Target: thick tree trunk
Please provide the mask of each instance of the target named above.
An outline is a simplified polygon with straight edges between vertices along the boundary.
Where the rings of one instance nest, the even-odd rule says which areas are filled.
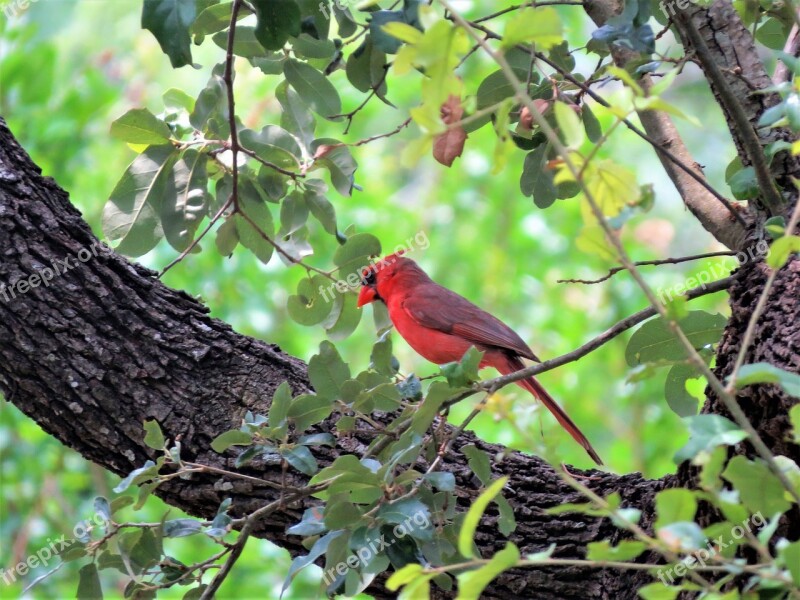
[[[221,457],[208,444],[219,433],[237,426],[246,410],[266,414],[272,393],[281,382],[288,381],[295,394],[310,389],[304,364],[274,346],[235,333],[228,325],[208,316],[207,309],[186,294],[167,288],[148,270],[103,249],[65,193],[50,179],[43,177],[0,118],[0,279],[6,287],[0,287],[0,388],[8,399],[59,440],[103,467],[123,476],[156,454],[143,445],[142,421],[155,417],[168,437],[181,437],[186,459],[233,470],[232,453]],[[493,466],[494,474],[511,476],[506,494],[513,507],[519,527],[510,537],[525,554],[557,544],[557,557],[582,558],[587,541],[624,538],[608,520],[574,515],[549,516],[542,509],[580,499],[545,463],[535,457],[512,453]],[[486,590],[485,598],[636,598],[636,589],[652,579],[646,573],[563,568],[522,570],[504,574]],[[194,515],[211,517],[224,497],[232,497],[236,516],[248,513],[279,496],[274,488],[198,475],[191,480],[173,479],[156,491],[166,501]],[[798,260],[780,276],[752,355],[798,371]],[[595,472],[587,484],[602,496],[619,491],[624,505],[642,509],[642,526],[651,528],[653,495],[660,490],[680,483],[676,476],[650,482],[637,474],[620,476]],[[786,399],[771,387],[751,389],[745,408],[777,452],[791,453],[784,440]],[[735,313],[718,360],[723,370],[732,361],[743,324],[763,278],[759,268],[742,270],[743,281],[733,288]],[[256,534],[296,553],[301,552],[300,539],[285,532],[314,501],[307,500],[284,507],[262,523]],[[464,456],[454,449],[443,468],[456,474],[462,511],[474,499],[478,486]],[[359,452],[371,441],[368,432],[359,433],[339,440],[337,448],[314,452],[323,466],[329,464],[339,452]],[[484,556],[506,544],[496,527],[496,514],[489,511],[476,536]],[[275,483],[283,481],[279,465],[258,464],[247,466],[248,474]],[[499,457],[501,450],[464,433],[463,444],[473,443]],[[43,278],[55,262],[63,272],[34,287],[33,274]],[[284,482],[301,487],[307,479],[290,469]],[[377,586],[369,591],[379,597],[393,596]],[[782,332],[781,337],[770,337],[769,331]]]

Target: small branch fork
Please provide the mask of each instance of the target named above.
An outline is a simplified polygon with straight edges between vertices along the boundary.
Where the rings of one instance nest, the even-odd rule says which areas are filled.
[[[650,266],[668,264],[675,264],[708,258],[734,255],[733,251],[719,251],[683,257],[662,259],[645,261],[640,261],[633,263],[636,267],[643,266]],[[559,279],[556,283],[570,283],[595,284],[603,282],[609,279],[616,274],[627,269],[623,266],[618,266],[610,269],[606,275],[600,278],[592,280],[578,279]]]

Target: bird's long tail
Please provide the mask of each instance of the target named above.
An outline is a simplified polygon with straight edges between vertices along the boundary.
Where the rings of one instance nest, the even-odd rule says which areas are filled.
[[[583,447],[596,464],[603,465],[602,461],[588,440],[578,427],[535,378],[532,377],[515,382],[528,391],[548,409],[562,426],[573,438],[579,444]],[[513,373],[525,367],[520,359],[506,356],[504,362],[499,365],[494,365],[503,375]]]

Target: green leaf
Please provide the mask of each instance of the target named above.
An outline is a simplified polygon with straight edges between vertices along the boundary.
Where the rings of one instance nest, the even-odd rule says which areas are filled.
[[[183,518],[166,521],[164,522],[163,529],[163,536],[169,538],[175,538],[184,537],[200,533],[203,529],[202,523],[195,519],[187,518]]]
[[[299,36],[301,29],[301,12],[297,3],[293,0],[251,0],[256,10],[257,22],[255,30],[255,35],[257,39],[266,50],[281,50],[291,36]]]
[[[405,18],[402,10],[379,10],[374,12],[370,15],[369,30],[370,36],[375,46],[381,51],[390,54],[396,54],[402,45],[401,40],[393,35],[385,29],[385,26],[391,23],[405,23]]]
[[[583,102],[581,109],[581,115],[586,135],[592,143],[596,143],[602,136],[602,129],[599,122],[587,103]]]
[[[447,379],[449,385],[453,388],[466,387],[478,380],[478,367],[485,353],[472,346],[466,352],[459,362],[449,363],[441,366],[441,372]]]
[[[605,540],[598,542],[589,542],[587,549],[587,559],[600,562],[607,561],[628,561],[636,558],[647,549],[647,545],[643,542],[639,541],[620,541],[616,546],[612,546],[610,542]]]
[[[441,407],[444,402],[453,395],[453,391],[451,387],[444,382],[438,381],[430,385],[427,394],[412,416],[412,422],[410,430],[421,435],[425,434],[433,422]]]
[[[537,7],[525,9],[516,14],[514,18],[508,21],[506,26],[501,44],[503,48],[509,49],[521,43],[534,43],[538,49],[547,50],[562,43],[563,39],[562,21],[556,10],[551,7]]]
[[[455,490],[455,478],[453,474],[448,472],[433,472],[425,475],[424,480],[430,484],[434,488],[440,491],[444,491],[451,492]]]
[[[167,124],[158,118],[145,108],[132,109],[119,118],[112,122],[110,131],[111,135],[129,143],[138,144],[163,144],[169,140],[171,132]]]
[[[520,558],[520,553],[515,544],[508,542],[504,548],[498,552],[484,565],[479,568],[461,573],[457,575],[459,592],[458,600],[478,600],[482,592],[491,581],[505,571],[515,566]]]
[[[429,541],[433,538],[433,528],[430,510],[425,503],[415,498],[410,498],[382,505],[376,516],[383,522],[394,525],[402,525],[405,532],[417,539]]]
[[[111,242],[116,242],[115,251],[130,256],[140,256],[150,251],[164,235],[160,219],[162,202],[167,194],[175,194],[175,187],[170,185],[168,175],[179,154],[171,145],[149,147],[133,161],[113,190],[103,212],[103,231]]]
[[[696,415],[698,410],[699,401],[687,391],[686,386],[687,381],[698,376],[696,369],[691,365],[684,363],[677,363],[672,366],[667,375],[664,388],[666,401],[672,411],[681,417],[686,417]]]
[[[784,489],[780,481],[769,469],[764,463],[749,460],[743,456],[735,456],[728,464],[722,474],[723,478],[730,482],[739,493],[741,500],[752,514],[773,515],[787,511],[792,506],[784,497]]]
[[[280,224],[279,237],[292,234],[305,226],[309,213],[304,196],[299,190],[295,189],[281,202],[280,213]]]
[[[795,586],[800,586],[800,541],[795,541],[785,545],[780,549],[779,554],[790,573]]]
[[[800,444],[800,404],[796,404],[790,409],[789,414],[790,421],[792,425],[793,433],[793,439],[795,444]]]
[[[228,108],[226,88],[224,81],[218,74],[212,74],[206,86],[199,94],[193,110],[189,117],[190,123],[194,128],[204,132],[210,132],[227,138],[230,133],[228,123]]]
[[[325,527],[330,530],[342,529],[347,528],[359,522],[362,516],[362,511],[355,505],[346,501],[341,501],[337,498],[331,498],[325,506],[323,514],[323,519]]]
[[[241,244],[253,252],[262,263],[267,264],[272,256],[274,247],[268,240],[274,236],[274,227],[272,215],[267,205],[261,198],[251,194],[247,186],[240,187],[239,208],[248,218],[244,217],[239,213],[234,214],[234,219],[237,235]]]
[[[103,520],[107,521],[111,521],[112,510],[110,505],[108,501],[105,497],[101,496],[97,496],[93,502],[95,513],[100,516]]]
[[[319,507],[314,507],[306,509],[300,522],[288,528],[287,533],[293,535],[299,535],[305,537],[322,534],[328,529],[322,520],[322,513]]]
[[[552,172],[546,168],[548,151],[550,146],[547,142],[538,146],[531,152],[526,155],[523,166],[523,170],[520,180],[520,189],[525,196],[532,196],[535,205],[542,209],[547,208],[555,202],[557,194],[553,181],[554,177]]]
[[[102,600],[103,595],[97,567],[93,561],[80,568],[79,575],[79,581],[76,596],[77,600]]]
[[[337,301],[336,318],[329,323],[327,322],[323,324],[326,328],[326,333],[331,340],[338,341],[345,339],[351,335],[358,325],[361,319],[363,312],[357,306],[357,299],[355,295],[351,294],[337,294]],[[330,287],[328,291],[332,291]]]
[[[381,249],[380,241],[373,235],[368,233],[359,233],[348,237],[346,242],[336,250],[333,259],[334,263],[339,267],[338,274],[340,281],[346,281],[348,285],[355,287],[360,285],[362,270],[372,263],[371,258],[380,255]]]
[[[287,312],[292,319],[302,325],[309,326],[318,324],[327,318],[334,306],[332,299],[326,290],[331,282],[321,275],[315,275],[311,278],[303,278],[298,284],[297,293],[290,296],[287,301]]]
[[[515,96],[515,91],[512,85],[508,81],[506,75],[502,70],[498,70],[487,76],[480,84],[476,92],[477,108],[484,109],[497,104],[508,98]],[[527,81],[527,69],[514,69],[514,74],[522,81]],[[488,122],[488,117],[485,122]]]
[[[498,529],[503,535],[508,536],[515,530],[517,525],[513,510],[513,509],[507,499],[501,494],[496,497],[495,501],[498,507],[499,516],[498,525]]]
[[[348,57],[346,68],[346,75],[351,84],[361,92],[369,92],[375,88],[385,95],[386,86],[384,79],[386,55],[374,46],[371,36],[367,35],[361,46]]]
[[[233,2],[224,2],[219,4],[215,4],[203,10],[198,15],[191,27],[191,33],[202,36],[215,33],[229,27]],[[240,10],[238,14],[238,21],[249,15],[248,11]]]
[[[354,174],[358,166],[348,147],[337,140],[330,138],[321,138],[313,141],[311,145],[311,150],[314,156],[314,168],[324,167],[329,170],[333,186],[341,195],[350,196],[354,185]]]
[[[777,239],[785,235],[786,231],[785,232],[786,223],[784,217],[780,216],[771,217],[764,222],[764,227],[766,231],[772,239]]]
[[[768,363],[762,362],[742,366],[739,372],[736,382],[737,390],[749,385],[761,383],[769,383],[778,385],[789,395],[795,397],[800,398],[800,375],[785,370]]]
[[[323,498],[342,493],[346,493],[350,495],[349,501],[358,504],[370,504],[383,495],[382,482],[378,476],[353,455],[344,455],[337,458],[332,465],[323,469],[310,480],[309,484],[314,485],[324,482],[331,481],[327,490],[316,495]]]
[[[157,465],[153,461],[149,460],[143,466],[135,469],[130,472],[113,490],[116,493],[122,493],[131,485],[141,479],[153,477],[157,475],[158,469]]]
[[[262,44],[257,40],[254,27],[240,25],[236,27],[233,48],[233,55],[249,58],[254,58],[267,56],[267,52]],[[212,39],[214,43],[222,49],[227,51],[228,38],[229,36],[227,31],[222,31],[215,34]]]
[[[738,426],[726,418],[719,415],[709,414],[702,414],[692,417],[688,417],[683,420],[687,423],[690,438],[686,445],[681,448],[675,455],[674,459],[677,464],[697,456],[700,452],[713,450],[718,445],[735,445],[747,437],[746,433],[738,428]]]
[[[187,65],[192,64],[190,28],[196,17],[196,0],[144,0],[141,20],[142,28],[151,31],[159,43],[163,52],[169,56],[172,67],[177,68]]]
[[[638,595],[644,600],[676,600],[681,592],[683,588],[676,586],[669,586],[660,582],[656,582],[642,587],[638,590]]]
[[[295,424],[295,431],[302,432],[308,429],[312,425],[319,423],[325,419],[331,414],[333,407],[330,399],[316,394],[304,394],[294,398],[288,410],[288,418],[292,420]]]
[[[313,476],[319,469],[317,462],[310,450],[305,446],[298,445],[290,449],[281,449],[280,454],[293,467],[306,475]]]
[[[567,147],[574,148],[578,148],[583,143],[585,133],[580,120],[572,105],[564,102],[556,102],[554,106],[555,117],[562,137]]]
[[[458,545],[459,552],[466,558],[477,558],[474,549],[474,537],[483,514],[490,503],[501,491],[509,478],[505,476],[496,480],[483,491],[480,495],[471,505],[465,517],[459,534]]]
[[[253,441],[252,434],[238,430],[230,430],[219,435],[211,442],[211,446],[214,451],[220,454],[224,452],[233,445],[250,445]]]
[[[308,365],[308,376],[317,394],[323,397],[333,399],[339,394],[342,384],[350,378],[350,370],[348,366],[341,358],[335,346],[326,340],[320,343],[320,352],[311,358]]]
[[[772,243],[769,253],[766,258],[766,262],[771,268],[776,270],[782,268],[787,262],[792,253],[800,252],[800,236],[792,235],[784,235]]]
[[[760,195],[760,188],[756,176],[755,171],[753,167],[745,167],[732,175],[728,181],[733,195],[737,200],[748,200],[756,198]]]
[[[331,82],[321,72],[310,65],[290,58],[284,64],[284,74],[288,83],[297,93],[303,102],[309,106],[314,112],[327,119],[340,114],[342,109],[341,102],[338,92]]]
[[[287,381],[283,381],[277,388],[273,396],[268,415],[268,423],[271,428],[277,428],[282,426],[286,421],[290,404],[292,399],[291,389]]]
[[[276,97],[282,108],[280,126],[298,137],[302,143],[304,147],[308,148],[313,140],[316,122],[312,114],[301,100],[297,92],[284,80],[277,87],[275,92]],[[311,180],[305,182],[308,187]],[[281,65],[281,73],[283,68]]]
[[[181,252],[188,248],[194,239],[194,235],[201,221],[206,215],[210,196],[207,189],[207,155],[189,147],[172,167],[170,189],[174,186],[174,192],[166,195],[162,204],[161,217],[165,237],[172,247]]]
[[[491,467],[490,460],[486,452],[478,448],[472,443],[461,448],[461,452],[468,458],[468,464],[473,473],[477,476],[483,485],[487,485],[491,478]]]
[[[301,161],[302,151],[294,137],[287,131],[275,125],[267,125],[257,132],[250,129],[242,129],[239,133],[241,143],[246,148],[256,153],[260,158],[288,170],[298,169]]]
[[[238,235],[236,228],[236,218],[228,217],[218,229],[216,233],[215,242],[217,248],[221,255],[226,256],[230,256],[240,241]]]
[[[697,508],[697,501],[694,494],[690,490],[679,488],[674,488],[661,491],[656,495],[656,511],[657,517],[654,528],[658,529],[672,523],[683,521],[693,521]]]
[[[396,591],[402,587],[416,580],[422,575],[423,567],[418,564],[408,564],[403,567],[395,571],[389,578],[386,583],[386,588],[390,591]]]
[[[159,421],[154,420],[148,420],[144,422],[144,428],[145,432],[144,440],[144,444],[151,448],[158,450],[163,450],[165,445],[165,438],[158,422]]]
[[[632,335],[626,348],[626,361],[631,367],[648,362],[655,362],[661,360],[667,360],[678,361],[686,358],[686,350],[675,336],[668,323],[663,318],[659,317],[648,321]],[[678,324],[695,349],[699,349],[718,342],[724,329],[727,320],[722,314],[713,314],[703,311],[691,311],[686,318],[680,320]]]

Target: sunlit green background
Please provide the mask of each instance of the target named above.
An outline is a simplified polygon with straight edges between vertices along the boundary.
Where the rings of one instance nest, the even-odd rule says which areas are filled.
[[[402,148],[419,134],[413,127],[400,134],[352,149],[359,165],[355,180],[363,189],[347,199],[331,194],[342,228],[350,224],[379,236],[387,251],[420,234],[430,246],[413,254],[434,279],[485,307],[512,325],[543,359],[571,351],[647,302],[625,273],[599,285],[557,284],[556,279],[601,276],[611,264],[576,249],[573,242],[583,224],[577,201],[560,201],[543,212],[519,192],[522,151],[498,174],[491,174],[494,134],[488,126],[470,135],[464,155],[448,170],[427,157],[414,166],[400,164]],[[99,237],[103,204],[135,152],[109,136],[109,123],[131,108],[145,106],[159,114],[162,92],[177,86],[195,96],[206,83],[212,65],[224,55],[209,39],[194,54],[202,68],[173,71],[152,36],[139,28],[139,0],[39,0],[23,11],[13,2],[0,15],[0,112],[43,172],[64,187]],[[0,464],[3,468],[0,525],[0,568],[8,569],[91,515],[95,495],[110,496],[118,480],[53,440],[9,403],[0,403]],[[675,470],[671,456],[687,437],[679,419],[666,407],[662,391],[664,374],[642,383],[628,384],[624,335],[584,358],[540,378],[563,404],[614,472],[640,471],[653,478]],[[190,257],[167,274],[165,283],[202,298],[216,316],[244,334],[279,344],[285,351],[307,360],[325,337],[322,328],[305,328],[288,319],[284,304],[304,270],[286,267],[276,258],[266,267],[241,248],[228,260],[206,242],[204,252]],[[600,152],[635,170],[640,182],[655,184],[656,208],[626,224],[622,237],[637,261],[719,250],[682,205],[653,152],[643,141],[620,128]],[[492,399],[493,414],[484,414],[473,423],[480,437],[529,452],[543,443],[555,449],[560,460],[583,468],[591,465],[582,450],[520,390],[508,388]],[[669,98],[703,123],[703,127],[678,123],[714,185],[724,190],[723,171],[734,152],[719,112],[698,74],[689,67]],[[266,541],[252,540],[219,597],[277,598],[290,561],[289,554]],[[320,123],[316,132],[352,142],[394,129],[415,103],[416,79],[389,83],[397,111],[375,100],[359,113],[348,135],[342,139],[342,124]],[[278,82],[239,62],[236,85],[238,114],[250,128],[277,122],[279,106],[272,93]],[[344,358],[358,370],[366,368],[376,332],[371,318],[365,318],[354,335],[339,346]],[[49,598],[75,597],[77,564],[71,563],[30,590],[24,597]],[[644,269],[648,281],[658,290],[684,282],[688,275],[723,263],[718,260]],[[169,553],[188,564],[210,555],[212,546],[196,537],[168,542]],[[579,7],[560,8],[573,46],[582,46],[591,28]],[[395,336],[395,349],[404,371],[425,375],[436,371]],[[293,583],[285,598],[317,597],[319,570],[312,566]],[[319,229],[311,234],[316,253],[308,262],[329,270],[335,242]],[[472,61],[463,75],[469,91],[494,69],[486,62]],[[0,597],[21,597],[23,588],[48,569],[38,569],[9,587],[0,578]],[[157,270],[176,256],[164,243],[139,261]],[[142,512],[127,516],[136,520],[158,520],[167,507],[154,498]],[[699,308],[725,312],[725,295],[719,294],[692,303]],[[502,7],[489,0],[459,6],[477,16]],[[103,571],[104,588],[120,596],[125,583]],[[514,412],[524,436],[495,416],[504,410]],[[345,107],[355,107],[363,96],[343,91]],[[473,405],[469,400],[453,411],[453,421],[464,417]],[[163,592],[163,598],[181,598],[185,587]],[[577,53],[578,62],[589,67],[597,60]],[[617,91],[611,84],[600,91],[612,98]],[[345,83],[344,73],[336,72],[331,81]],[[605,125],[611,121],[599,108],[597,113]],[[703,385],[697,381],[694,391],[700,398]]]

